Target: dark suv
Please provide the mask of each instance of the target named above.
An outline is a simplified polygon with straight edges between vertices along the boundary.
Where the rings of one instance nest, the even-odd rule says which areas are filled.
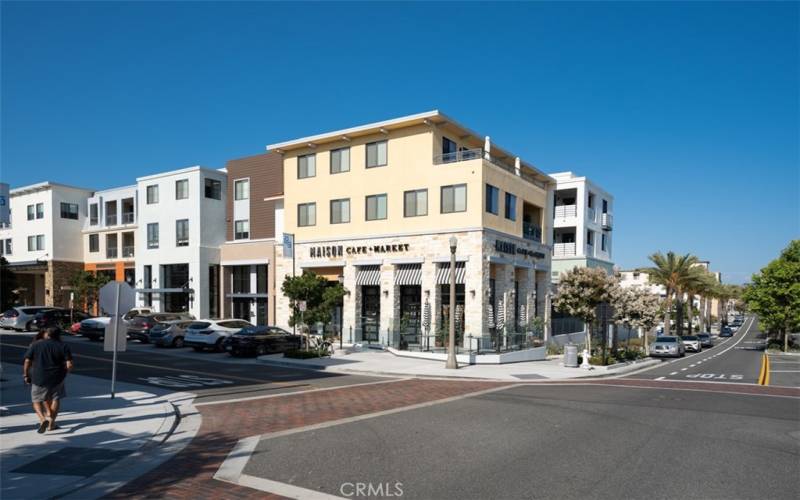
[[[42,329],[50,327],[57,327],[67,332],[71,331],[72,324],[78,323],[93,316],[83,311],[72,309],[54,308],[52,309],[44,310],[37,313],[35,317],[34,324],[37,329]]]
[[[158,323],[162,322],[178,320],[193,320],[193,316],[187,313],[152,313],[150,314],[136,316],[130,320],[127,330],[130,340],[138,340],[142,343],[149,343],[150,330]]]

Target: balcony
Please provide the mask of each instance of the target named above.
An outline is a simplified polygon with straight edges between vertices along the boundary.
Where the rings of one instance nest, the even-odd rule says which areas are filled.
[[[133,212],[123,212],[122,217],[122,224],[131,224],[135,222],[135,213]]]
[[[607,213],[603,213],[601,217],[601,224],[602,228],[608,230],[612,230],[613,224],[613,217],[612,215]]]
[[[536,242],[541,243],[542,239],[542,230],[540,227],[528,222],[523,222],[523,238],[532,241]]]
[[[114,214],[107,214],[105,220],[105,225],[108,226],[113,226],[117,225],[117,217],[116,213],[112,213]]]
[[[573,241],[572,243],[555,243],[553,246],[553,257],[571,257],[576,255],[576,245]]]
[[[117,258],[118,254],[118,249],[115,247],[108,247],[106,250],[106,258],[109,259],[113,259]]]
[[[536,178],[530,173],[521,169],[518,173],[514,166],[508,164],[486,152],[481,148],[462,150],[450,153],[434,155],[432,164],[436,165],[473,160],[482,158],[496,166],[514,175],[517,175],[528,182],[542,189],[546,190],[546,184]]]
[[[122,254],[123,258],[133,258],[135,255],[135,247],[133,246],[123,246],[122,250]]]
[[[554,217],[558,219],[568,218],[577,216],[577,205],[555,205]]]

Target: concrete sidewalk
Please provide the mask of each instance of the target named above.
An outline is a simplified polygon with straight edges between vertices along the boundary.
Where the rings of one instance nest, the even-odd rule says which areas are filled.
[[[444,362],[397,356],[387,351],[364,348],[359,353],[346,345],[344,349],[337,349],[332,357],[303,360],[286,358],[281,354],[259,356],[258,361],[269,365],[329,371],[339,373],[412,377],[435,377],[516,381],[525,380],[557,380],[617,375],[660,364],[661,360],[645,359],[635,363],[612,365],[608,367],[595,366],[591,370],[563,367],[561,358],[499,365],[472,365],[460,364],[458,370],[449,370],[444,367]]]
[[[67,397],[63,402],[57,422],[61,429],[43,434],[37,434],[38,420],[30,405],[30,387],[23,383],[21,365],[4,364],[0,389],[0,450],[2,454],[0,495],[3,499],[44,498],[60,497],[85,499],[101,497],[122,484],[146,472],[178,451],[190,441],[199,426],[199,417],[190,405],[194,395],[142,390],[139,386],[117,383],[116,399],[110,399],[110,381],[86,376],[70,375],[67,380]]]

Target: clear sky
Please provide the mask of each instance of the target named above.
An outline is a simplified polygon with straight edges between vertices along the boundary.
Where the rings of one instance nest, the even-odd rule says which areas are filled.
[[[50,180],[100,189],[133,183],[136,176],[197,164],[221,168],[228,159],[259,153],[270,143],[432,109],[441,110],[547,172],[570,170],[588,176],[615,196],[614,260],[624,269],[647,264],[647,255],[657,250],[691,252],[710,261],[726,282],[742,282],[777,255],[790,239],[800,237],[799,3],[649,3],[452,3],[428,4],[238,3],[2,2],[2,142],[0,179],[14,186]]]

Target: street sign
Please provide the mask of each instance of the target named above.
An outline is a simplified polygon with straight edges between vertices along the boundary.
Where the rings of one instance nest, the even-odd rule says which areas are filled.
[[[125,350],[126,344],[126,327],[121,317],[135,306],[135,291],[128,283],[121,281],[114,281],[106,284],[99,291],[99,306],[110,318],[109,324],[106,326],[104,340],[104,350],[113,352],[112,367],[111,398],[115,398],[115,387],[117,364],[117,353],[121,350]]]
[[[298,310],[302,312],[305,312],[307,309],[307,302],[305,301],[298,301]]]
[[[283,246],[284,258],[293,258],[294,254],[294,234],[288,233],[283,233]]]

